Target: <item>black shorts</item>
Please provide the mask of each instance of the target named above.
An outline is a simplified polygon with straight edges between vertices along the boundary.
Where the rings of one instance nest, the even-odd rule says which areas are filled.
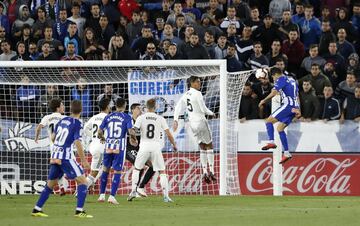
[[[135,162],[135,161],[138,151],[139,150],[133,149],[129,149],[129,147],[126,151],[126,160],[127,160],[132,163],[133,166]]]

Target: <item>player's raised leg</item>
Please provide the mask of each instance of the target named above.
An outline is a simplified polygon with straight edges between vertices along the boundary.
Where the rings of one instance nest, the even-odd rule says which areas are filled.
[[[262,147],[262,151],[263,150],[275,149],[277,146],[274,141],[274,128],[273,124],[277,122],[277,119],[272,116],[269,116],[266,120],[266,128],[268,136],[268,140],[269,140],[267,144],[266,145]],[[276,112],[277,111],[273,112],[276,113]]]

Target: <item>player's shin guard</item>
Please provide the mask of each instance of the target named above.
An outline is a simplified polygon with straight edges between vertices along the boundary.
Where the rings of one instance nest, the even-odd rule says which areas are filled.
[[[203,174],[207,174],[207,152],[204,150],[200,150],[200,158],[201,166],[203,170]]]
[[[43,191],[42,191],[37,203],[36,204],[35,209],[39,211],[41,211],[41,209],[49,197],[49,196],[52,192],[53,190],[46,185]]]
[[[284,151],[288,151],[288,143],[286,133],[283,131],[279,131],[279,135]]]
[[[85,184],[81,184],[77,186],[77,192],[78,190],[77,199],[77,206],[76,210],[81,211],[83,211],[83,208],[85,201],[87,193],[87,185]]]
[[[147,184],[154,174],[156,172],[153,169],[153,167],[149,167],[144,176],[142,181],[141,182],[139,186],[139,188],[144,188],[146,184]]]
[[[166,174],[160,174],[160,184],[163,191],[163,195],[164,197],[168,197],[168,191],[169,193],[168,189],[169,191],[168,186],[168,178]]]
[[[133,169],[132,174],[132,192],[136,191],[136,189],[138,185],[140,171],[136,169]]]
[[[269,122],[267,122],[266,125],[267,132],[269,139],[270,142],[274,142],[274,128],[273,123]]]
[[[209,166],[210,172],[214,174],[214,154],[213,149],[209,149],[211,150],[207,150],[207,160],[209,164]]]
[[[100,190],[100,194],[105,194],[105,193],[107,182],[108,175],[109,173],[104,171],[101,176]]]
[[[121,178],[121,174],[119,173],[114,173],[112,182],[111,191],[111,195],[114,196],[115,196],[120,183]]]

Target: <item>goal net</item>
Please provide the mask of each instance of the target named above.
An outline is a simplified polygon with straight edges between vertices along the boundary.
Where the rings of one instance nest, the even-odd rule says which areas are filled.
[[[105,96],[111,99],[112,106],[117,97],[124,97],[127,101],[128,110],[133,103],[139,103],[144,110],[146,99],[157,98],[157,113],[165,117],[170,128],[172,127],[174,108],[178,100],[189,89],[187,79],[191,76],[197,76],[201,78],[201,90],[207,107],[217,115],[208,120],[213,139],[215,163],[215,175],[217,180],[208,184],[203,181],[200,160],[199,148],[190,129],[187,115],[185,109],[179,120],[179,128],[173,133],[179,149],[176,153],[172,152],[170,143],[164,138],[163,152],[169,181],[170,193],[183,195],[194,194],[219,195],[232,194],[240,194],[239,179],[237,162],[237,145],[238,139],[233,121],[237,120],[242,88],[251,72],[247,72],[228,74],[226,70],[226,62],[221,60],[210,61],[83,61],[31,62],[3,62],[0,71],[0,110],[1,114],[0,177],[1,194],[14,194],[39,193],[45,185],[48,173],[50,152],[47,128],[41,130],[40,139],[35,143],[35,129],[45,115],[52,113],[49,108],[49,101],[53,98],[58,97],[62,99],[65,106],[65,115],[69,114],[70,102],[75,99],[81,100],[83,104],[81,119],[84,123],[93,115],[99,113],[98,101]],[[118,194],[128,194],[131,188],[131,177],[132,165],[126,161],[125,168],[121,178],[121,184],[118,190]],[[158,174],[155,174],[145,188],[148,194],[161,194]],[[75,189],[75,182],[70,182],[66,192],[73,193]],[[85,143],[85,152],[89,162],[92,158]],[[94,187],[94,193],[98,194],[99,180]]]

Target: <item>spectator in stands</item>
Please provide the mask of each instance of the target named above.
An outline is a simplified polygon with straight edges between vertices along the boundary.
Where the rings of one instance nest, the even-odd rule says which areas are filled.
[[[345,119],[346,120],[352,120],[356,122],[360,122],[360,87],[358,84],[357,87],[355,89],[355,94],[353,97],[349,97],[345,99],[343,106],[343,110],[341,114],[340,123],[343,123]]]
[[[285,65],[287,65],[287,61],[288,59],[286,55],[281,52],[281,44],[280,40],[275,39],[272,43],[271,45],[271,49],[266,55],[267,58],[269,62],[269,65],[270,67],[275,65],[278,58],[280,58],[284,59]]]
[[[199,41],[199,37],[197,33],[192,33],[190,37],[190,42],[186,44],[185,45],[184,50],[182,53],[185,59],[208,59],[210,58],[205,48]]]
[[[105,84],[103,88],[103,93],[98,96],[96,100],[97,100],[98,104],[103,98],[106,98],[110,100],[110,101],[109,105],[111,109],[115,107],[115,103],[118,98],[120,98],[120,96],[116,94],[113,93],[113,85],[111,84]]]
[[[301,64],[301,67],[304,72],[299,73],[298,78],[300,78],[305,74],[311,72],[312,65],[315,63],[321,66],[323,66],[326,62],[324,58],[318,55],[318,45],[314,44],[310,46],[309,51],[309,56],[304,58]]]
[[[102,53],[105,49],[105,47],[99,44],[98,43],[95,37],[94,31],[89,27],[90,28],[86,28],[84,32],[84,39],[82,43],[83,43],[84,54],[83,55],[85,60],[98,60],[102,59]]]
[[[61,8],[59,11],[59,15],[58,20],[54,23],[53,28],[53,37],[58,40],[62,43],[64,43],[64,40],[66,36],[67,32],[68,25],[69,25],[71,21],[67,19],[67,11],[65,8]],[[77,23],[77,27],[79,28],[79,26]]]
[[[81,37],[83,37],[84,25],[85,27],[86,19],[82,17],[81,18],[80,11],[80,6],[79,4],[74,2],[72,5],[71,10],[72,16],[67,19],[70,21],[71,21],[77,25],[78,32],[78,36]],[[67,33],[67,31],[69,24],[68,25],[66,28],[65,36]]]
[[[250,19],[249,19],[244,22],[246,26],[252,27],[251,28],[251,30],[254,31],[260,26],[263,25],[263,21],[260,19],[259,14],[260,16],[259,10],[257,6],[252,6],[254,7],[251,7]]]
[[[17,18],[12,25],[12,30],[11,32],[13,37],[15,38],[19,38],[21,35],[21,28],[22,28],[24,24],[29,24],[27,25],[33,26],[34,22],[34,19],[31,18],[28,6],[24,5],[22,5],[19,7],[18,16]]]
[[[220,25],[219,25],[221,29],[225,32],[227,31],[228,27],[230,24],[234,24],[236,29],[236,32],[239,32],[241,29],[242,28],[240,22],[237,20],[236,15],[236,10],[235,6],[232,5],[227,8],[227,15],[223,20]]]
[[[120,13],[113,3],[111,2],[113,1],[105,0],[101,0],[101,12],[107,16],[109,20],[108,22],[114,27],[117,27],[119,23],[120,17]]]
[[[167,60],[171,60],[182,59],[182,57],[180,53],[178,53],[177,48],[177,47],[176,43],[171,43],[168,50],[168,54],[165,55],[165,59]]]
[[[99,23],[100,17],[100,7],[99,3],[95,2],[92,5],[91,3],[91,8],[90,13],[91,11],[91,15],[88,19],[87,17],[84,27],[84,29],[88,27],[91,27],[94,31],[98,39],[101,33],[101,28]]]
[[[60,99],[58,87],[57,85],[47,85],[46,88],[45,94],[41,94],[41,95],[38,102],[38,112],[40,113],[40,117],[42,117],[50,113],[49,104],[51,100],[55,98],[59,98]]]
[[[304,17],[304,3],[302,1],[298,1],[296,2],[296,6],[295,8],[296,14],[293,15],[292,18],[291,17],[293,23],[298,24],[300,20]]]
[[[353,53],[355,53],[355,49],[353,45],[353,44],[346,40],[347,34],[346,35],[346,31],[344,28],[340,28],[338,31],[337,36],[338,37],[337,48],[340,55],[344,57],[344,59],[348,59],[349,56]]]
[[[346,80],[341,82],[340,82],[335,91],[335,95],[338,100],[342,103],[348,97],[353,97],[355,92],[356,85],[356,76],[351,71],[347,73]]]
[[[334,18],[330,15],[330,11],[328,6],[324,5],[323,4],[321,11],[321,17],[319,18],[321,22],[326,20],[330,21],[331,26],[335,21]]]
[[[147,45],[146,51],[144,55],[140,56],[140,60],[165,60],[163,54],[158,51],[154,43],[150,42]]]
[[[261,42],[254,42],[253,49],[254,53],[252,54],[248,60],[248,64],[250,65],[251,69],[256,69],[263,68],[269,66],[269,64],[268,60],[265,55],[262,54],[263,49],[262,46]]]
[[[236,46],[233,43],[229,42],[227,48],[227,55],[225,59],[227,60],[227,71],[230,72],[236,72],[241,71],[243,67],[242,64],[237,58]]]
[[[136,39],[140,34],[142,32],[143,26],[143,25],[140,19],[140,11],[133,11],[132,14],[132,18],[131,22],[127,24],[126,30],[126,34],[128,35],[130,43]],[[150,26],[149,29],[151,30]]]
[[[111,55],[111,59],[114,60],[134,60],[137,58],[136,57],[132,50],[129,46],[124,40],[123,36],[119,35],[121,34],[117,34],[111,38],[109,45],[109,49],[108,49]]]
[[[210,14],[204,13],[201,18],[201,22],[199,27],[197,27],[197,30],[203,30],[202,34],[205,31],[210,31],[217,37],[224,32],[219,28],[220,27],[214,25],[212,21],[212,16]]]
[[[283,33],[282,38],[284,40],[288,39],[289,32],[292,30],[296,30],[299,34],[299,29],[298,25],[293,23],[291,20],[291,11],[289,10],[285,10],[282,15],[282,19],[280,23],[280,29],[281,29]]]
[[[159,41],[154,38],[150,27],[144,26],[141,31],[141,37],[135,39],[131,45],[131,48],[137,57],[138,59],[139,57],[139,56],[144,54],[146,50],[147,44],[151,42],[155,44],[155,46],[157,46],[159,45]]]
[[[331,83],[327,77],[321,73],[320,66],[319,64],[313,63],[311,67],[311,73],[299,79],[299,84],[302,88],[302,85],[303,81],[310,81],[317,97],[322,97],[323,93],[323,90],[325,86],[331,86]]]
[[[184,30],[184,35],[183,44],[180,46],[184,46],[184,44],[188,44],[190,42],[190,38],[191,36],[195,31],[194,27],[191,25],[186,25],[185,32]]]
[[[153,32],[153,35],[155,39],[160,40],[163,35],[165,24],[164,19],[160,17],[158,18],[156,18],[155,23],[155,27],[152,32]]]
[[[207,51],[207,52],[210,57],[210,59],[215,59],[215,47],[218,45],[215,42],[214,32],[213,34],[210,30],[205,32],[204,41],[204,46]]]
[[[284,11],[290,11],[291,9],[291,4],[289,0],[272,0],[269,5],[269,13],[272,17],[273,18],[275,23],[280,24],[282,17]]]
[[[165,55],[168,54],[168,49],[171,43],[172,42],[168,39],[166,39],[161,42],[160,43],[159,47],[159,51],[164,57],[165,59]]]
[[[222,20],[222,12],[219,8],[219,4],[217,0],[209,0],[209,6],[205,8],[205,12],[211,16],[211,22],[216,26],[218,26],[220,24],[220,20]]]
[[[224,59],[226,57],[227,53],[227,39],[225,34],[223,34],[219,36],[217,41],[217,45],[214,50],[215,50],[215,59]]]
[[[312,85],[310,80],[306,79],[304,79],[302,83],[302,87],[303,89],[299,94],[300,102],[301,116],[300,121],[304,122],[308,122],[313,121],[317,119],[319,115],[319,101],[317,97],[312,89]]]
[[[58,58],[63,55],[64,51],[64,47],[62,43],[58,40],[53,38],[53,30],[52,26],[49,25],[45,27],[44,32],[44,38],[39,40],[37,45],[39,50],[40,50],[42,45],[44,42],[48,42],[50,45],[50,52],[56,56]]]
[[[16,57],[16,52],[12,50],[11,49],[11,44],[9,40],[3,40],[1,43],[1,50],[2,54],[0,54],[0,61],[10,61],[15,55]]]
[[[26,48],[26,52],[28,53],[28,49],[31,42],[35,42],[36,40],[32,37],[31,33],[31,29],[30,25],[26,24],[25,23],[21,30],[21,35],[19,41],[21,41],[25,43]]]
[[[1,42],[7,39],[6,36],[7,36],[5,28],[0,25],[0,45],[1,43]],[[2,53],[1,49],[0,51],[0,55]]]
[[[10,24],[9,19],[6,13],[6,7],[4,3],[2,2],[0,2],[0,25],[4,28],[6,33],[9,34],[10,32]]]
[[[111,55],[109,51],[108,50],[104,50],[102,53],[102,60],[106,60],[104,61],[108,60],[111,60]]]
[[[47,16],[44,8],[40,7],[37,10],[37,19],[35,22],[32,27],[33,37],[36,39],[40,39],[44,38],[44,31],[46,27],[50,27],[52,28],[55,22],[48,17]]]
[[[330,42],[336,41],[336,37],[334,33],[332,32],[329,20],[323,20],[321,24],[322,33],[320,37],[319,48],[319,55],[321,56],[325,56],[323,55],[328,54],[328,47]]]
[[[250,26],[245,25],[245,26],[243,29],[241,38],[236,45],[237,50],[238,58],[243,64],[245,64],[253,52],[253,42],[251,38],[252,31]]]
[[[171,13],[170,9],[171,5],[171,1],[169,0],[162,0],[161,4],[161,8],[160,10],[156,10],[153,15],[155,16],[151,18],[162,18],[164,22],[166,21],[168,17]]]
[[[46,11],[45,12],[47,17],[53,21],[55,21],[57,20],[59,11],[57,9],[58,6],[56,0],[49,0],[44,4],[39,7],[42,8]]]
[[[269,52],[270,48],[272,42],[277,39],[281,40],[281,38],[283,34],[279,29],[279,25],[273,23],[273,20],[271,16],[272,15],[266,14],[263,20],[264,24],[259,26],[252,34],[253,40],[256,41],[260,41],[262,44],[264,54],[265,53]]]
[[[338,13],[338,15],[337,20],[333,26],[333,30],[335,34],[337,34],[339,29],[342,28],[344,28],[346,32],[348,41],[353,42],[357,40],[358,38],[358,34],[357,32],[349,20],[348,15],[348,11],[345,7],[341,7]]]
[[[26,52],[26,50],[25,43],[21,41],[19,41],[16,46],[17,55],[11,58],[11,61],[27,61],[32,60]]]
[[[115,33],[115,32],[114,28],[112,24],[109,24],[109,21],[108,16],[107,16],[103,14],[100,17],[99,22],[101,30],[101,32],[98,40],[100,45],[105,46],[103,47],[108,48],[108,45],[111,38]]]
[[[185,33],[184,35],[186,27],[185,24],[185,16],[181,14],[177,16],[176,17],[176,23],[174,29],[175,27],[174,31],[174,35],[182,40],[186,39],[185,38]]]
[[[68,33],[64,40],[64,46],[66,47],[69,42],[70,42],[74,43],[75,47],[75,54],[80,55],[82,51],[81,50],[81,42],[79,36],[77,34],[77,27],[76,23],[71,22],[68,27]],[[64,54],[67,55],[67,52]]]
[[[21,78],[21,82],[23,85],[18,88],[16,92],[16,101],[18,117],[19,121],[35,123],[37,118],[36,113],[36,108],[38,104],[38,100],[40,96],[40,92],[36,87],[32,85],[27,85],[30,83],[30,79],[25,75],[24,74]]]
[[[83,108],[82,111],[81,116],[84,117],[88,117],[92,116],[93,112],[92,96],[90,88],[86,85],[86,80],[83,78],[79,78],[77,82],[79,83],[75,86],[75,87],[71,89],[70,94],[71,101],[74,100],[81,100]]]
[[[126,17],[129,21],[133,18],[132,17],[134,11],[138,11],[140,8],[139,4],[134,0],[120,0],[118,4],[118,8],[121,14],[122,15]]]
[[[166,21],[166,23],[171,23],[169,24],[175,25],[176,19],[177,16],[181,14],[184,15],[185,19],[185,23],[188,24],[194,24],[195,22],[195,18],[192,18],[191,16],[184,13],[181,11],[183,10],[182,5],[180,1],[175,1],[175,3],[173,5],[173,11],[168,17]]]
[[[82,56],[76,54],[76,47],[75,43],[71,42],[68,42],[66,48],[67,52],[66,50],[66,56],[65,54],[62,58],[61,56],[61,60],[68,61],[73,60],[77,61],[80,60],[84,60]]]
[[[352,26],[353,26],[359,35],[360,31],[360,2],[355,2],[353,6],[353,15],[351,19]]]
[[[240,39],[237,35],[237,31],[236,26],[235,24],[229,24],[226,30],[227,36],[227,40],[235,45],[236,44],[240,41]]]
[[[53,54],[51,53],[50,48],[50,43],[46,41],[42,43],[41,49],[42,51],[38,57],[37,60],[43,61],[54,60],[59,60],[59,58]]]
[[[252,96],[258,98],[256,99],[261,100],[263,99],[270,94],[273,88],[272,84],[270,82],[269,77],[264,77],[266,78],[261,78],[253,84],[252,88],[253,92],[253,94]],[[259,107],[259,116],[261,119],[269,117],[269,116],[271,113],[271,101],[270,101],[263,105]]]
[[[335,40],[329,43],[329,48],[328,46],[329,53],[323,56],[326,61],[329,62],[329,61],[333,63],[335,67],[335,70],[340,79],[340,81],[345,79],[346,75],[346,63],[344,59],[337,51],[337,45]]]
[[[359,61],[359,57],[357,53],[354,53],[349,56],[348,61],[349,62],[347,67],[347,71],[352,71],[355,75],[357,79],[358,83],[360,80],[360,70]]]
[[[239,111],[239,118],[241,123],[245,122],[247,120],[253,119],[257,119],[258,117],[258,98],[253,98],[252,95],[251,83],[246,83],[243,90],[241,98],[240,108]]]
[[[28,50],[29,53],[29,57],[33,60],[38,60],[38,58],[40,55],[39,50],[38,52],[37,44],[34,42],[30,42]]]
[[[127,35],[126,30],[126,29],[128,22],[126,18],[127,17],[121,16],[120,17],[120,23],[116,31],[116,33],[120,35],[124,38],[125,42],[129,44],[130,45],[131,43]]]
[[[300,27],[301,35],[300,35],[302,43],[304,44],[306,50],[308,50],[312,44],[316,44],[319,43],[319,39],[321,35],[321,27],[320,22],[317,18],[313,16],[313,11],[314,7],[311,5],[306,5],[305,7],[304,14],[305,16],[298,21],[298,26]]]
[[[250,8],[248,3],[242,0],[233,0],[233,4],[236,10],[236,16],[238,19],[239,20],[243,22],[244,21],[250,19]]]
[[[183,13],[188,14],[186,15],[192,14],[192,17],[195,18],[196,21],[200,21],[201,17],[202,14],[200,10],[196,8],[194,8],[194,5],[195,1],[193,0],[185,0],[185,6],[182,11]]]
[[[323,72],[325,76],[329,79],[332,85],[333,89],[334,90],[335,90],[339,83],[339,78],[335,70],[335,65],[330,61],[328,62],[326,62],[325,66],[324,64]]]
[[[323,92],[324,98],[320,98],[319,102],[320,106],[319,119],[321,119],[325,122],[329,121],[330,120],[336,120],[340,118],[341,112],[340,105],[339,101],[335,98],[333,96],[333,88],[330,86],[325,86]]]
[[[289,31],[289,39],[285,41],[284,42],[282,48],[282,53],[286,55],[288,58],[288,71],[297,74],[305,54],[304,46],[301,42],[298,37],[298,31],[294,29],[293,29]]]
[[[164,30],[160,39],[160,41],[162,41],[166,39],[172,40],[171,41],[171,42],[176,43],[178,45],[182,44],[182,40],[178,37],[174,36],[174,35],[173,31],[174,32],[173,28],[171,24],[166,23],[164,26]]]

